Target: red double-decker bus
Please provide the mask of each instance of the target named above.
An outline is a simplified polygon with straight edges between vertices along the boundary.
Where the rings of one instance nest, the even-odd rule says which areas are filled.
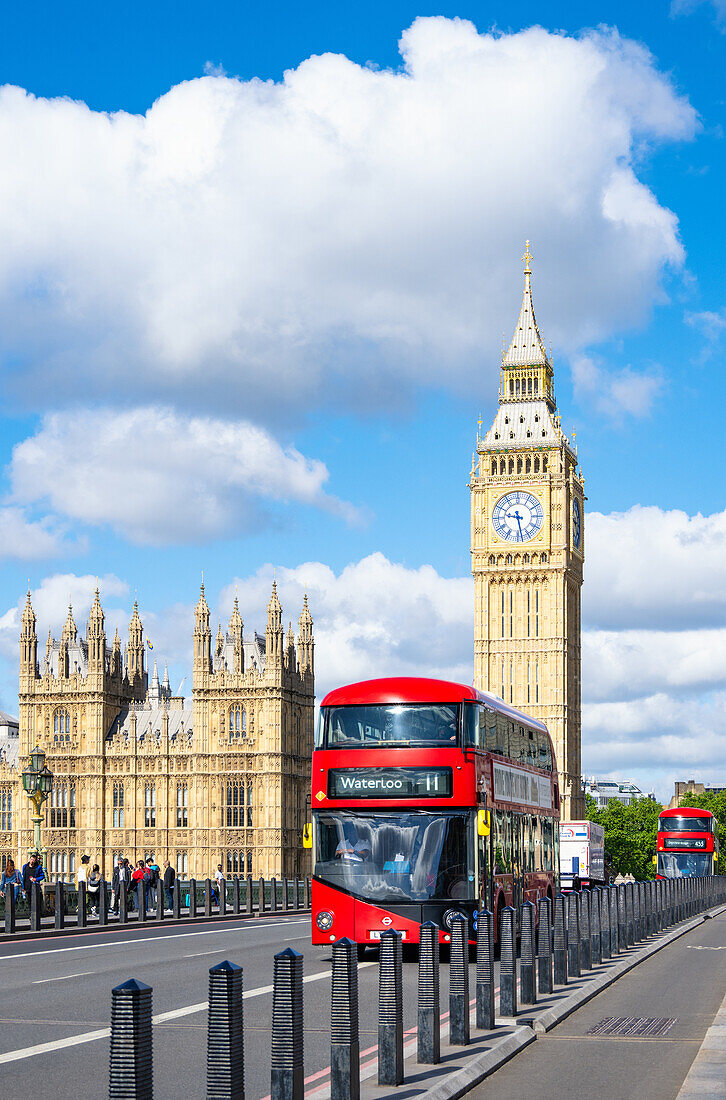
[[[693,877],[715,874],[718,851],[717,820],[710,811],[699,808],[680,807],[663,811],[659,817],[657,837],[657,878]]]
[[[463,913],[470,919],[470,938],[474,938],[477,912],[484,906],[496,914],[496,933],[502,908],[555,893],[558,858],[559,786],[552,743],[545,726],[493,696],[456,683],[422,678],[391,678],[363,682],[333,690],[322,702],[313,761],[312,797],[313,825],[312,942],[322,944],[346,935],[358,943],[359,951],[379,940],[382,931],[394,926],[407,942],[417,943],[420,923],[435,920],[446,943],[454,914]]]

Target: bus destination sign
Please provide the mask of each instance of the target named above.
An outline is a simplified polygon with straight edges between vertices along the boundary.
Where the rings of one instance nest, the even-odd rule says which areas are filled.
[[[703,849],[707,846],[705,838],[685,837],[666,837],[663,841],[664,848],[669,849],[679,848],[682,849]]]
[[[328,798],[381,798],[386,799],[403,798],[447,798],[453,796],[453,772],[451,767],[438,768],[391,767],[385,768],[355,768],[331,769],[328,773]]]

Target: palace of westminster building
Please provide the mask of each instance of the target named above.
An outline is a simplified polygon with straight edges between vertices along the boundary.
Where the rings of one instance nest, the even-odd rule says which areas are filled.
[[[18,761],[0,760],[0,852],[22,859],[32,845],[31,805],[22,791],[20,771],[36,744],[44,750],[54,778],[52,793],[45,806],[42,840],[48,877],[72,880],[85,853],[109,876],[116,856],[168,858],[179,874],[207,878],[221,862],[225,873],[273,876],[310,873],[302,838],[310,780],[314,716],[314,624],[305,597],[296,641],[291,627],[285,637],[280,603],[273,583],[265,634],[245,634],[236,598],[227,630],[213,637],[203,584],[194,615],[192,705],[172,695],[166,673],[160,684],[155,662],[151,683],[145,667],[144,629],[135,604],[124,649],[117,633],[109,646],[97,589],[84,636],[79,634],[70,608],[59,640],[48,635],[41,667],[35,616],[28,593],[20,630]]]
[[[46,751],[55,781],[43,828],[50,877],[72,877],[84,851],[109,874],[115,855],[168,857],[180,874],[207,877],[221,861],[225,872],[270,876],[309,873],[309,854],[302,847],[313,743],[314,684],[312,619],[305,599],[297,639],[283,631],[282,610],[273,584],[265,635],[245,635],[236,600],[228,628],[213,640],[203,586],[194,616],[192,707],[171,693],[166,675],[161,684],[155,668],[149,687],[142,624],[135,604],[124,653],[118,633],[108,647],[98,590],[91,608],[85,638],[79,636],[71,610],[59,640],[48,637],[40,671],[35,617],[29,597],[21,620],[19,689],[19,758],[23,763],[36,743]],[[487,434],[478,438],[470,475],[472,572],[475,580],[474,684],[544,721],[552,734],[559,771],[563,818],[582,816],[581,767],[580,593],[584,560],[584,485],[574,447],[562,430],[554,396],[553,367],[538,330],[532,301],[530,255],[527,245],[523,302],[512,342],[502,357],[498,412]],[[31,809],[21,790],[20,766],[0,758],[0,853],[26,853],[32,841]]]

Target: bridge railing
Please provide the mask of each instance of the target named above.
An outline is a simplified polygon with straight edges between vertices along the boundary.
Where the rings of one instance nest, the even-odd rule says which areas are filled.
[[[549,899],[504,910],[500,976],[499,1014],[495,1014],[493,951],[493,915],[484,909],[478,915],[475,932],[463,914],[452,919],[449,964],[449,1046],[467,1047],[472,1041],[471,1007],[475,1004],[475,1028],[490,1033],[519,1015],[517,991],[529,1017],[539,999],[585,970],[596,970],[672,927],[726,901],[726,876],[646,882],[629,891],[626,885],[594,888],[557,896],[553,908]],[[153,1098],[152,988],[134,978],[112,990],[109,1096],[116,1098]],[[226,960],[209,970],[206,1096],[220,1100],[244,1096],[243,970]],[[303,956],[290,947],[274,955],[270,1083],[270,1100],[304,1100],[303,1031]],[[345,937],[332,943],[330,1015],[330,1100],[359,1100],[361,1076],[357,945]],[[403,1012],[402,935],[390,928],[379,937],[377,1085],[398,1086],[406,1082]],[[420,1079],[421,1066],[441,1063],[441,1029],[439,927],[428,921],[420,929],[416,1038],[408,1041],[409,1074]],[[467,945],[476,934],[475,1000],[469,1001],[470,960]],[[567,975],[568,946],[577,947],[577,975]],[[633,948],[628,935],[619,936],[618,924],[632,928]],[[520,955],[516,951],[516,924],[522,929]],[[586,930],[589,950],[582,951]],[[568,929],[577,942],[567,943]],[[553,951],[558,956],[553,972]]]

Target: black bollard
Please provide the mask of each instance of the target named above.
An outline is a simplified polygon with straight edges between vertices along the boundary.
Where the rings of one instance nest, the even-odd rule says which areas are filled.
[[[500,995],[499,1000],[500,1016],[515,1017],[517,1013],[516,935],[515,930],[515,911],[511,906],[505,906],[501,913],[500,939]]]
[[[626,915],[626,937],[627,946],[630,947],[634,945],[635,941],[634,910],[633,887],[633,883],[627,883],[625,887]]]
[[[189,916],[192,918],[196,918],[197,914],[197,886],[195,878],[190,878],[189,883]]]
[[[258,891],[258,910],[259,914],[264,914],[266,908],[265,905],[265,879],[260,876]]]
[[[165,914],[165,892],[163,883],[163,879],[160,875],[156,887],[156,904],[155,919],[158,921],[163,921]]]
[[[277,912],[277,881],[274,876],[271,880],[270,890],[271,904],[271,912]]]
[[[244,1039],[243,1016],[243,969],[227,960],[209,969],[208,1021],[207,1026],[207,1100],[244,1100]]]
[[[600,953],[601,961],[607,961],[610,957],[610,917],[608,891],[606,887],[600,887],[597,892],[599,903],[600,925]]]
[[[449,979],[449,1004],[450,1014],[449,1041],[451,1045],[468,1045],[470,1040],[469,977],[468,918],[462,914],[453,918],[451,924],[450,970]]]
[[[641,908],[641,894],[640,883],[633,883],[633,913],[634,935],[636,942],[641,942],[643,938],[642,913]]]
[[[591,950],[591,963],[593,967],[602,962],[601,949],[600,903],[599,890],[593,887],[590,891],[590,928]]]
[[[299,880],[296,875],[293,881],[294,899],[293,909],[297,910],[300,906],[299,885]]]
[[[581,971],[592,969],[590,926],[590,893],[589,889],[583,889],[580,894],[580,936],[581,940],[580,951],[580,959]]]
[[[559,894],[555,897],[553,924],[553,947],[554,981],[556,985],[564,985],[568,983],[568,964],[566,903],[565,895]]]
[[[306,877],[304,881],[304,907],[307,911],[311,909],[311,881],[309,877]]]
[[[109,899],[107,883],[104,877],[102,876],[99,886],[98,909],[98,920],[99,926],[106,926],[108,923],[108,917]]]
[[[520,1004],[534,1005],[537,999],[535,961],[535,905],[530,902],[525,902],[521,907],[520,971]]]
[[[85,928],[87,924],[86,895],[86,885],[84,881],[79,881],[77,888],[77,927],[81,928]],[[33,927],[32,922],[32,900],[33,892],[31,887],[31,928]]]
[[[303,956],[290,947],[274,956],[272,1027],[271,1100],[302,1100],[304,1093],[303,1048]]]
[[[476,1027],[483,1030],[492,1030],[495,1026],[495,983],[494,960],[494,935],[493,914],[485,908],[479,911],[477,928],[476,969]]]
[[[538,903],[538,921],[537,964],[539,989],[541,994],[551,994],[554,988],[553,981],[553,973],[551,903],[550,897],[541,897]]]
[[[118,921],[119,924],[125,924],[128,920],[128,893],[126,881],[122,880],[119,886],[119,898]]]
[[[402,942],[400,932],[390,929],[381,933],[379,957],[379,1007],[378,1030],[378,1085],[400,1085],[403,1081],[402,965]]]
[[[607,888],[607,901],[609,910],[610,932],[610,951],[611,957],[616,956],[619,952],[618,902],[618,888],[614,885]]]
[[[239,915],[241,912],[241,903],[240,880],[238,875],[234,875],[233,880],[233,895],[232,899],[233,905],[233,911],[234,915]]]
[[[417,1062],[424,1064],[438,1064],[440,1060],[440,991],[439,984],[440,950],[439,927],[433,922],[426,922],[420,926],[418,985],[417,1028]]]
[[[627,901],[625,884],[622,883],[615,888],[617,890],[618,928],[618,937],[619,951],[624,952],[627,948],[628,944],[627,931]]]
[[[580,935],[580,895],[574,891],[567,895],[568,909],[568,973],[570,977],[581,977],[581,963],[580,952],[581,948]]]
[[[181,885],[179,877],[176,876],[173,884],[172,893],[172,911],[173,919],[179,920],[181,916]]]
[[[15,912],[16,908],[15,897],[15,889],[13,885],[7,885],[5,893],[4,931],[6,935],[14,934],[16,927],[16,917]]]
[[[109,1100],[153,1100],[152,1015],[152,988],[136,979],[131,979],[112,989],[112,1004],[110,1050]]]
[[[145,922],[147,918],[147,898],[145,885],[143,880],[139,880],[137,886],[137,895],[138,911],[137,920],[141,923]]]
[[[212,883],[210,878],[205,879],[204,892],[204,913],[205,917],[210,917],[212,913]]]
[[[246,881],[246,911],[249,916],[253,913],[253,883],[252,876],[248,875]]]
[[[330,1094],[331,1100],[358,1100],[360,1093],[360,1059],[357,944],[347,937],[333,943],[332,954],[331,1030],[331,1079]]]
[[[282,885],[282,908],[286,913],[289,909],[289,881],[284,875],[281,881]]]
[[[227,883],[225,878],[222,878],[217,881],[217,887],[219,894],[219,898],[218,915],[221,917],[225,917],[227,910],[227,901],[226,897]]]
[[[55,885],[54,910],[54,927],[59,930],[65,928],[65,890],[64,885],[61,881],[57,881]],[[6,895],[13,888],[6,889]]]

